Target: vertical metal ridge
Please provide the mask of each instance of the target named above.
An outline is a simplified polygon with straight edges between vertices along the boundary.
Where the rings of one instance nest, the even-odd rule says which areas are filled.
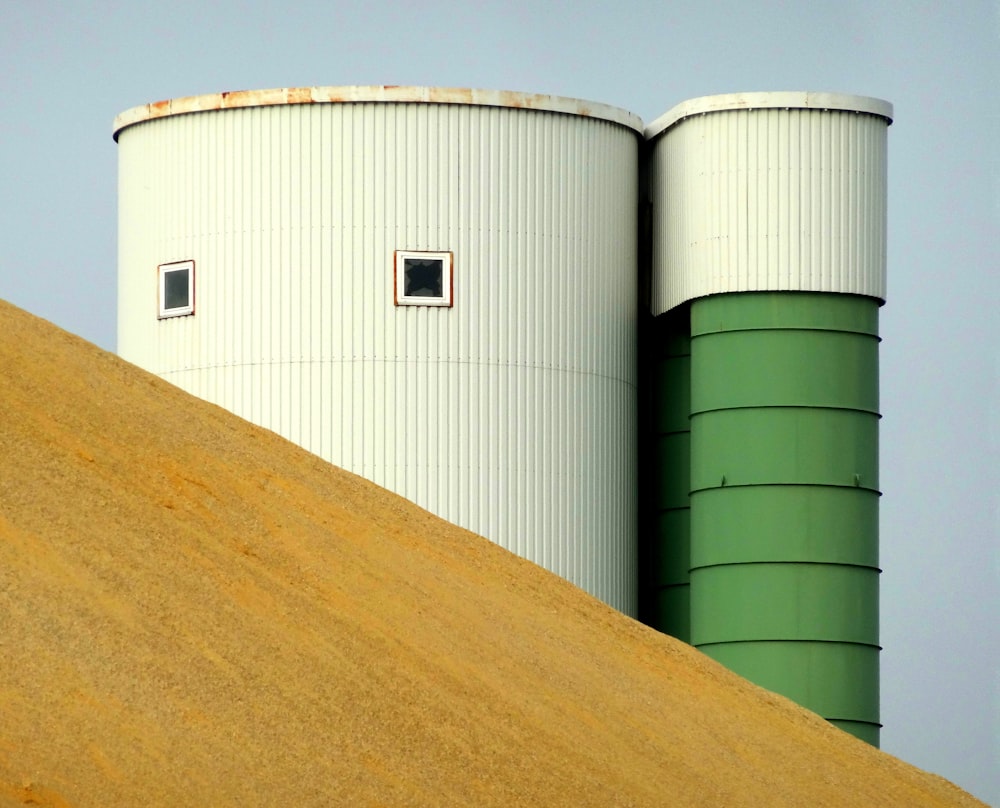
[[[884,299],[886,238],[886,119],[843,110],[768,108],[728,110],[687,118],[669,130],[653,144],[654,224],[653,314],[661,313],[691,298],[732,291],[793,290],[852,293]]]

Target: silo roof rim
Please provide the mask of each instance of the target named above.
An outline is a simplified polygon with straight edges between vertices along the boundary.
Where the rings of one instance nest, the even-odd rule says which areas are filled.
[[[384,85],[335,86],[236,91],[185,97],[137,106],[119,114],[114,121],[113,134],[116,141],[122,129],[135,124],[159,118],[205,111],[268,106],[321,103],[409,103],[448,104],[518,108],[553,112],[599,119],[618,124],[642,134],[645,126],[639,116],[624,110],[603,104],[558,96],[507,91]]]
[[[870,114],[884,118],[891,124],[893,113],[892,105],[886,101],[871,97],[836,93],[804,91],[760,92],[735,93],[705,96],[688,100],[675,106],[649,124],[645,130],[645,138],[651,140],[686,118],[713,112],[775,108],[832,110],[849,111]]]

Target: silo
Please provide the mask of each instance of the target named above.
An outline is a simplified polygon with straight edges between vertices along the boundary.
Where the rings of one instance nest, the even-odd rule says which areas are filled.
[[[690,535],[660,536],[660,541],[690,542],[690,632],[692,644],[758,684],[784,694],[871,743],[878,744],[878,309],[885,297],[886,213],[886,142],[892,107],[877,99],[818,93],[754,93],[697,98],[673,109],[646,129],[652,142],[653,246],[653,314],[665,318],[680,307],[690,307]]]
[[[119,150],[119,352],[123,357],[455,522],[549,568],[626,613],[635,613],[636,283],[638,146],[643,124],[634,115],[596,103],[519,93],[399,87],[326,87],[212,94],[150,104],[127,111],[114,121]]]

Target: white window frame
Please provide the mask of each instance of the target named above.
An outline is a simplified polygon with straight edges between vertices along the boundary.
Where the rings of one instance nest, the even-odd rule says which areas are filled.
[[[416,306],[453,307],[453,253],[449,251],[430,251],[396,250],[394,254],[394,302],[396,306]],[[405,294],[405,281],[404,268],[406,259],[427,260],[441,260],[443,268],[442,281],[442,295],[438,297],[418,296]]]
[[[160,319],[192,315],[195,309],[195,262],[191,260],[162,264],[158,266],[158,315]],[[188,306],[166,308],[166,277],[168,273],[187,269],[188,275]]]

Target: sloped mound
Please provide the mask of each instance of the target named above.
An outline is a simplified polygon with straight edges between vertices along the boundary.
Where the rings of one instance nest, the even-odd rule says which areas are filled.
[[[681,643],[646,629],[543,570],[410,504],[5,303],[0,308],[0,805],[102,806],[449,805],[939,806],[981,804],[949,783],[872,749],[789,702],[741,680]]]

